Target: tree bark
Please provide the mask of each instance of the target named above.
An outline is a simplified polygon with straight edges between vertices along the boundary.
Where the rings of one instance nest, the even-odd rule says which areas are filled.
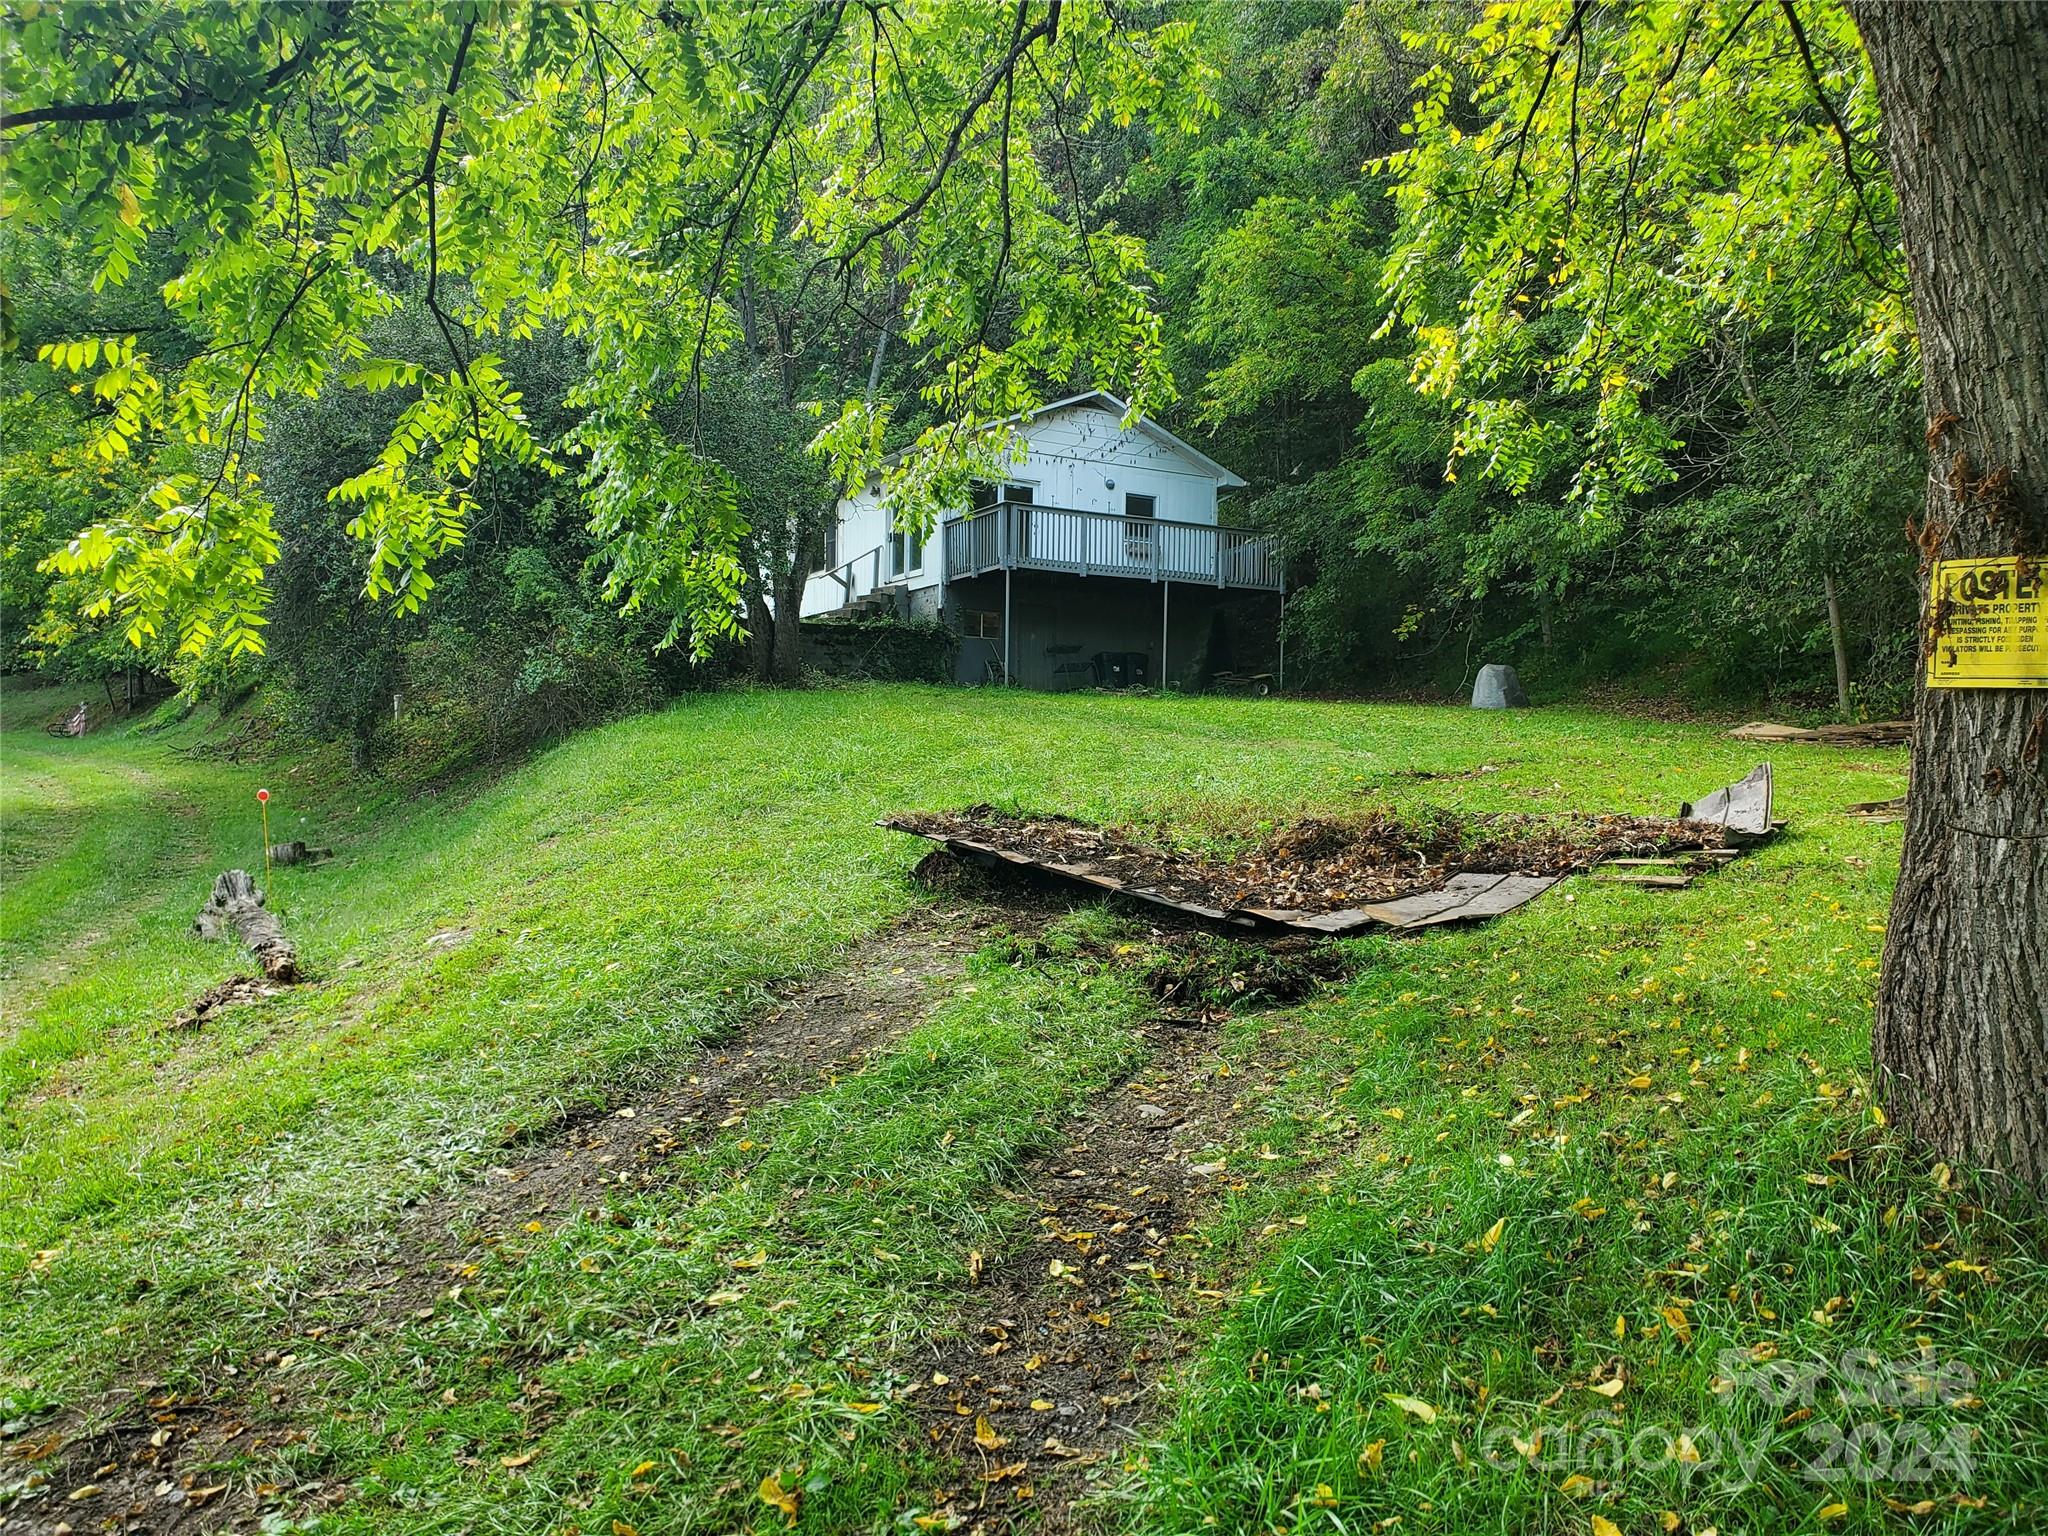
[[[235,868],[218,875],[208,902],[201,910],[193,927],[204,939],[222,938],[231,929],[241,938],[270,980],[293,984],[300,979],[295,947],[284,933],[280,918],[263,906],[264,895],[247,872]]]
[[[2040,553],[2048,488],[2048,4],[1883,3],[1855,0],[1852,7],[1877,80],[1918,322],[1931,457],[1925,522],[1917,531],[1925,559]],[[1903,862],[1885,945],[1873,1037],[1878,1089],[1897,1123],[1941,1154],[1996,1169],[2018,1190],[2048,1197],[2048,772],[2041,753],[2048,689],[1927,689],[1922,674]],[[1921,631],[1924,646],[1931,622],[1923,579]]]
[[[1832,571],[1823,571],[1823,584],[1833,656],[1839,716],[1846,721],[1852,716],[1850,667],[1845,630],[1838,589]]]
[[[794,540],[795,550],[782,572],[775,596],[776,620],[772,650],[772,680],[777,686],[795,687],[801,684],[801,608],[803,591],[810,562],[808,555],[810,540],[803,536],[806,530],[798,529]]]

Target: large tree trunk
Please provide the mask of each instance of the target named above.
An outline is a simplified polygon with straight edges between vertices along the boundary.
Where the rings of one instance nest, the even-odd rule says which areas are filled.
[[[1853,8],[1876,74],[1918,321],[1932,458],[1922,548],[1930,559],[2041,552],[2048,492],[2048,4],[1865,3]],[[1874,1039],[1879,1087],[1897,1122],[1940,1153],[2002,1170],[2017,1188],[2048,1196],[2048,767],[2041,752],[2048,689],[1928,689],[1921,683],[1904,859],[1885,946]],[[1922,582],[1922,635],[1930,621]]]
[[[805,553],[808,540],[800,536],[793,540],[797,550],[781,574],[775,598],[777,620],[775,625],[772,662],[772,679],[778,686],[795,687],[802,683],[800,618],[803,590],[810,563]]]

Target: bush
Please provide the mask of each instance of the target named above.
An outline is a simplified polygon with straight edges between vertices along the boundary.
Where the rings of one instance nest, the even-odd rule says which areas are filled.
[[[853,680],[946,683],[954,680],[959,638],[936,619],[901,620],[887,617],[861,620],[821,620],[804,622],[800,627],[804,666],[830,677]]]

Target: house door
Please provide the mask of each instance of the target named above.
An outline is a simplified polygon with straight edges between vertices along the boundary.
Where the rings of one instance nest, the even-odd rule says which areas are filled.
[[[970,501],[967,516],[969,520],[994,507],[999,501],[1027,507],[1035,502],[1035,487],[1026,484],[1006,483],[999,488],[990,482],[975,481],[970,484]],[[1020,558],[1029,551],[1029,513],[1017,513],[1013,515],[1016,528],[1017,553]]]
[[[1125,497],[1125,511],[1123,555],[1127,564],[1149,570],[1153,562],[1155,543],[1158,533],[1156,524],[1157,502],[1155,495],[1127,493]]]
[[[924,546],[922,536],[916,532],[898,528],[892,531],[890,546],[890,575],[898,580],[922,571]]]

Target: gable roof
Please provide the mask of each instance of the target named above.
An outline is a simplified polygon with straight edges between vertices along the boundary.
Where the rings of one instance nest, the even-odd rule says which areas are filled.
[[[1161,426],[1150,417],[1140,414],[1135,422],[1135,429],[1155,442],[1191,460],[1216,478],[1220,488],[1245,488],[1249,482]],[[1098,405],[1112,411],[1121,419],[1131,411],[1128,403],[1106,391],[1094,390],[1059,399],[1003,419],[993,425],[1028,422],[1059,411],[1089,405]]]

